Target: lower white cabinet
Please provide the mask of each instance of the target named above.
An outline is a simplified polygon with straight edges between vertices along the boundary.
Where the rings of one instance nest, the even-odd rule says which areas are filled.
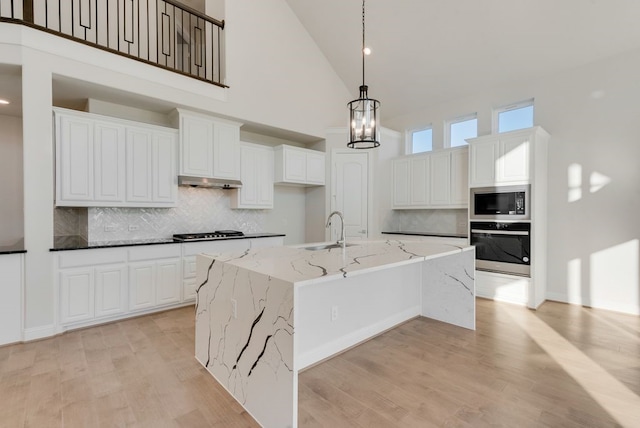
[[[180,268],[181,262],[180,258],[172,258],[158,261],[138,262],[130,264],[129,268],[130,286],[130,297],[129,310],[135,310],[143,309],[180,302],[181,298],[180,293]]]
[[[182,243],[64,251],[54,252],[58,294],[58,330],[63,331],[70,328],[79,328],[139,314],[189,304],[196,299],[196,255],[200,253],[217,254],[227,252],[241,252],[251,248],[283,245],[283,236]],[[17,333],[7,338],[0,334],[1,343],[19,342],[21,329],[20,314],[13,314],[20,309],[21,283],[17,283],[14,290],[15,295],[7,311],[0,313],[0,320],[4,320],[10,313]],[[21,281],[21,262],[15,272],[15,282]],[[5,273],[3,262],[5,256],[0,256],[0,274]],[[0,301],[2,309],[5,301]]]
[[[0,345],[22,341],[22,304],[23,276],[23,265],[24,255],[19,254],[4,254],[0,255]]]
[[[127,309],[127,297],[128,281],[126,264],[117,264],[119,265],[104,266],[96,267],[94,276],[95,284],[94,299],[95,297],[95,309],[94,313],[95,317],[101,317],[115,315],[125,313]]]
[[[78,269],[71,269],[60,272],[60,321],[64,324],[86,320],[94,318],[95,309],[94,296],[94,270],[91,268],[82,268]]]

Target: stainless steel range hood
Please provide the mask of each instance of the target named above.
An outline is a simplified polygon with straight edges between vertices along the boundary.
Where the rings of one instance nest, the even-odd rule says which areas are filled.
[[[187,176],[178,176],[178,185],[181,186],[200,187],[205,188],[216,188],[229,189],[238,188],[242,187],[242,182],[239,180],[235,180],[214,178],[210,178]]]

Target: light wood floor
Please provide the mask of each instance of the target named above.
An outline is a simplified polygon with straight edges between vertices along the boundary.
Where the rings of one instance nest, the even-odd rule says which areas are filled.
[[[478,299],[477,331],[473,332],[423,318],[413,320],[366,343],[301,373],[299,387],[299,426],[304,427],[464,427],[468,426],[539,427],[640,427],[640,317],[547,302],[537,311]],[[52,339],[0,348],[0,427],[211,427],[256,427],[256,423],[205,371],[194,359],[194,309],[185,308],[69,333]]]

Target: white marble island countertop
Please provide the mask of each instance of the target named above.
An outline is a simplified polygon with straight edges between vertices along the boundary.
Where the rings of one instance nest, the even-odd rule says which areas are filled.
[[[341,277],[350,277],[379,270],[428,260],[473,250],[472,246],[460,246],[416,240],[403,240],[387,239],[383,240],[349,242],[346,248],[334,248],[322,250],[309,250],[305,248],[329,243],[306,244],[299,246],[289,246],[251,249],[241,253],[227,253],[219,255],[208,255],[216,260],[298,285],[305,285],[332,280]]]

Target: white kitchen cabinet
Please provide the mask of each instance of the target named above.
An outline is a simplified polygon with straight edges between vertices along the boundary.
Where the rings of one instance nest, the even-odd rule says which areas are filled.
[[[160,132],[141,127],[133,128],[127,129],[126,145],[127,171],[127,185],[126,198],[127,202],[157,206],[174,206],[177,202],[177,177],[175,167],[175,134],[168,132]]]
[[[152,160],[152,202],[154,205],[165,204],[168,206],[175,206],[177,203],[177,184],[176,161],[176,132],[169,132],[155,131],[153,135]]]
[[[182,273],[183,295],[183,301],[193,301],[196,297],[196,289],[199,284],[196,284],[196,255],[201,253],[212,254],[218,254],[230,252],[240,252],[245,251],[250,248],[261,248],[273,246],[282,246],[284,242],[284,237],[280,236],[269,237],[234,239],[211,241],[187,242],[182,244],[182,263],[183,269]]]
[[[129,249],[129,310],[134,311],[162,306],[181,301],[181,245],[153,245],[147,246],[133,247]]]
[[[231,208],[254,209],[273,209],[274,187],[274,153],[272,147],[265,146],[247,143],[241,143],[240,151],[241,165],[241,174],[242,188],[232,190],[231,199]]]
[[[214,129],[214,122],[208,118],[180,111],[181,113],[176,124],[178,126],[180,135],[180,175],[203,177],[213,177],[213,151]]]
[[[22,306],[23,274],[24,258],[23,254],[2,254],[0,257],[0,330],[0,345],[22,341]]]
[[[176,154],[177,132],[173,129],[144,124],[88,113],[56,108],[54,112],[56,121],[56,206],[145,207],[162,207],[175,206],[177,199]]]
[[[88,118],[70,114],[56,114],[56,205],[69,205],[86,203],[94,200],[94,132],[93,121]]]
[[[125,313],[127,309],[127,298],[128,280],[126,267],[123,263],[117,265],[96,267],[94,275],[95,285],[95,305],[94,314],[96,318],[121,314]]]
[[[469,150],[466,146],[459,149],[451,150],[450,154],[451,156],[451,178],[450,187],[451,191],[450,196],[450,205],[464,208],[468,207],[469,191],[468,168],[469,170]]]
[[[179,128],[180,151],[179,175],[211,178],[234,179],[240,179],[240,128],[242,124],[181,109],[175,109],[170,116],[173,124]]]
[[[285,145],[281,145],[274,148],[275,162],[275,184],[281,184],[303,186],[319,186],[325,184],[325,174],[326,170],[325,155],[323,152]]]
[[[95,309],[94,296],[94,270],[88,267],[86,268],[69,269],[60,272],[60,322],[64,324],[88,320],[93,318]]]
[[[429,178],[430,190],[430,205],[445,206],[450,204],[451,188],[451,155],[449,151],[442,151],[440,152],[435,152],[430,155],[430,174]]]
[[[544,145],[550,137],[540,126],[498,134],[484,136],[468,140],[470,148],[470,187],[479,187],[505,185],[530,184],[533,180],[532,172],[534,167],[533,145]]]
[[[467,165],[468,152],[466,147],[405,156],[394,159],[392,163],[393,177],[393,209],[425,209],[448,208],[463,208],[467,207],[468,179]]]
[[[126,142],[126,149],[127,181],[126,198],[127,202],[151,202],[153,199],[152,191],[153,187],[153,173],[152,169],[153,153],[153,136],[151,132],[145,129],[135,128],[127,129]]]
[[[125,167],[126,163],[125,152],[125,127],[119,124],[110,123],[105,121],[94,120],[94,158],[93,162],[94,170],[94,195],[93,200],[104,202],[113,202],[122,203],[125,198],[126,174]]]
[[[59,294],[59,321],[61,325],[65,325],[91,321],[95,318],[100,318],[122,314],[126,312],[126,293],[127,285],[126,262],[126,251],[119,249],[93,249],[56,253],[57,262],[56,266],[57,270]]]

